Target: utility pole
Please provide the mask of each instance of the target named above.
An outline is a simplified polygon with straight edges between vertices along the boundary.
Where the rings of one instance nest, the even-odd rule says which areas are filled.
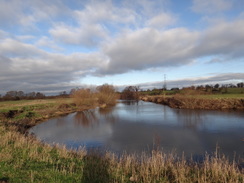
[[[163,92],[163,96],[165,100],[166,91],[167,87],[166,89],[167,85],[166,87],[166,74],[164,74],[164,81]]]
[[[166,81],[166,74],[164,74],[164,84],[163,89],[166,90],[167,90]]]

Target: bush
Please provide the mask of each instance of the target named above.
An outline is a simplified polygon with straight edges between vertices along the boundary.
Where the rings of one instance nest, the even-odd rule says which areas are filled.
[[[135,86],[129,86],[127,87],[123,90],[121,95],[121,99],[128,100],[139,100],[139,87]]]
[[[75,102],[76,106],[81,107],[91,107],[95,106],[96,102],[96,98],[94,93],[89,89],[79,89],[75,91],[72,95],[72,96],[74,100],[74,104]]]
[[[98,86],[94,92],[89,89],[79,89],[73,92],[72,96],[77,107],[94,107],[98,105],[101,107],[105,107],[108,105],[115,105],[118,98],[114,86],[106,84],[103,85],[99,86]]]
[[[115,105],[116,103],[116,99],[117,101],[118,97],[116,93],[115,89],[113,85],[103,84],[105,85],[98,86],[97,89],[98,93],[97,91],[98,104],[101,105],[105,106],[108,105]]]

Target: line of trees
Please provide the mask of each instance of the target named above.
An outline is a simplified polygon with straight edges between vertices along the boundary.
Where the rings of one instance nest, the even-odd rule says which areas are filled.
[[[242,81],[241,83],[237,83],[236,85],[231,83],[229,84],[223,84],[221,85],[217,83],[218,84],[212,85],[207,84],[205,85],[200,85],[196,86],[184,87],[183,89],[201,90],[210,91],[221,91],[222,89],[231,88],[244,88],[244,84]]]
[[[0,94],[0,99],[1,101],[10,100],[15,100],[30,99],[43,99],[47,97],[42,93],[40,92],[33,92],[25,93],[22,91],[9,91],[7,92],[6,93],[6,94],[2,96]]]

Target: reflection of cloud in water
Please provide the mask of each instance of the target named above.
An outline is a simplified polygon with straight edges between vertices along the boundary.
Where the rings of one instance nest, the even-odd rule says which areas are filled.
[[[84,127],[82,122],[82,125],[77,125],[77,121],[72,122],[71,119],[76,119],[80,117],[84,118],[91,117],[92,119],[96,119],[93,115],[85,113],[85,116],[79,113],[77,118],[77,113],[74,113],[69,116],[63,117],[62,122],[61,120],[62,125],[60,125],[60,119],[55,119],[49,120],[49,121],[38,125],[34,127],[30,130],[30,133],[34,133],[37,137],[45,142],[50,143],[55,143],[64,144],[71,141],[78,142],[82,143],[88,141],[94,141],[102,142],[106,141],[106,139],[110,137],[113,132],[112,128],[110,123],[97,123],[97,122],[90,125]]]

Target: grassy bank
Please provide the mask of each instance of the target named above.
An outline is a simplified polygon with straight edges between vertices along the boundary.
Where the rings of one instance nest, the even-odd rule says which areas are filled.
[[[177,95],[169,96],[160,95],[154,96],[145,96],[141,97],[141,100],[151,102],[167,105],[170,107],[174,108],[191,109],[200,109],[219,110],[232,109],[236,110],[237,109],[244,110],[244,94],[236,95],[238,94],[214,95],[185,95],[175,94]]]
[[[0,123],[0,136],[1,140],[0,147],[0,182],[12,182],[16,183],[21,182],[93,182],[105,183],[110,182],[240,182],[244,182],[244,170],[239,168],[237,163],[244,160],[239,160],[236,162],[230,162],[225,157],[218,155],[212,157],[206,156],[206,159],[201,163],[196,163],[192,161],[187,161],[182,157],[177,157],[174,153],[166,154],[159,150],[155,150],[148,154],[143,153],[139,155],[125,155],[118,157],[114,154],[108,152],[102,155],[96,152],[88,153],[85,149],[75,152],[68,150],[64,147],[55,147],[44,144],[38,141],[32,136],[24,134],[22,128],[27,128],[49,118],[80,110],[81,108],[74,105],[72,100],[68,99],[50,100],[8,102],[0,103],[1,120]]]

